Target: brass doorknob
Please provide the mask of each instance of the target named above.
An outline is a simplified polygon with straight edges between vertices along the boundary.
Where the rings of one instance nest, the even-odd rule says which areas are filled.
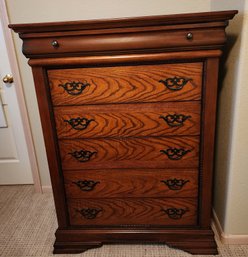
[[[6,83],[13,83],[13,76],[10,74],[6,74],[8,75],[5,75],[4,79],[3,77],[3,82]]]

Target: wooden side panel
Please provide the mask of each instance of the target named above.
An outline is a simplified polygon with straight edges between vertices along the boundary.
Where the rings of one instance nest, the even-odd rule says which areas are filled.
[[[169,101],[192,100],[199,100],[201,97],[201,87],[202,63],[197,63],[166,64],[154,65],[125,66],[115,67],[86,68],[70,69],[49,70],[48,73],[51,90],[53,105],[78,105],[89,104],[112,103],[123,103]],[[176,77],[183,79],[177,83],[184,84],[183,81],[188,82],[180,89],[169,89],[160,81]],[[81,85],[74,85],[80,81]],[[88,85],[84,88],[83,84]],[[66,85],[66,83],[71,83]]]
[[[209,228],[211,220],[212,196],[212,186],[213,174],[214,154],[215,131],[216,115],[217,94],[218,78],[218,74],[219,58],[211,58],[206,61],[205,66],[204,88],[203,91],[203,103],[202,120],[201,145],[200,178],[200,185],[201,189],[199,197],[200,201],[199,209],[201,214],[200,219],[200,225],[204,228]]]
[[[199,135],[200,131],[200,102],[185,102],[181,103],[169,102],[170,103],[147,104],[105,105],[92,105],[73,107],[58,107],[54,108],[57,131],[58,138],[64,138],[68,137],[72,138],[107,137],[116,137],[120,136],[124,137],[131,136],[157,136],[182,135]]]
[[[99,199],[101,200],[92,199],[77,200],[75,199],[68,201],[70,221],[71,225],[90,225],[94,226],[99,225],[115,225],[119,226],[132,225],[171,225],[175,226],[184,225],[196,225],[197,217],[196,208],[197,210],[197,200],[193,198],[178,199],[163,198],[159,199],[147,198],[129,198],[125,199],[117,198],[112,199]]]
[[[124,170],[118,169],[104,170],[100,170],[94,170],[66,171],[64,172],[65,182],[65,186],[68,198],[101,198],[124,197],[145,197],[143,198],[152,197],[196,197],[198,193],[198,170],[158,170],[160,169],[153,170],[133,169]]]
[[[64,190],[62,174],[60,172],[60,160],[54,128],[54,124],[51,109],[51,103],[49,97],[49,93],[46,86],[46,79],[45,70],[41,67],[33,67],[32,70],[34,78],[35,86],[39,108],[43,132],[45,143],[51,179],[54,198],[59,228],[64,228],[68,226],[67,207],[65,197],[65,190]]]
[[[60,140],[61,157],[63,169],[76,169],[121,168],[159,168],[198,167],[199,141],[199,136],[185,137],[174,137],[162,138],[130,138],[92,139],[70,140]],[[179,153],[174,155],[170,159],[167,154],[161,152],[162,150],[175,149],[179,149]],[[73,156],[73,154],[78,156],[85,155],[79,153],[81,150],[90,152],[90,158],[77,158]]]

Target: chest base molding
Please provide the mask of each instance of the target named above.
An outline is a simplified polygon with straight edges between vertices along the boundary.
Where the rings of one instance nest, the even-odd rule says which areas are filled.
[[[146,244],[165,244],[171,247],[180,249],[192,254],[202,254],[213,255],[218,254],[216,247],[217,247],[214,238],[214,234],[211,229],[205,230],[191,230],[183,229],[179,230],[169,229],[164,230],[158,229],[133,229],[119,230],[98,229],[92,230],[94,229],[74,230],[64,230],[58,229],[56,232],[56,240],[54,246],[54,254],[75,253],[81,253],[87,250],[100,247],[104,244],[135,244],[139,243]],[[66,237],[66,243],[64,240]]]

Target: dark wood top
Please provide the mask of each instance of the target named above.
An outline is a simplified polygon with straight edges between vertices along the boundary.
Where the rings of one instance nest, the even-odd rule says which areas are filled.
[[[197,13],[175,14],[171,15],[155,16],[148,16],[128,18],[108,19],[74,21],[41,23],[14,24],[10,24],[9,27],[18,33],[34,33],[38,32],[61,31],[66,31],[85,30],[98,29],[121,28],[135,27],[152,26],[174,25],[196,23],[202,23],[216,21],[225,21],[233,18],[236,13],[237,15],[238,10],[231,10],[229,11],[207,12]]]

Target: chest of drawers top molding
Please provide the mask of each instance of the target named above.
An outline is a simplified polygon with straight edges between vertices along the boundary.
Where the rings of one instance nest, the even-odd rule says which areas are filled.
[[[53,253],[77,253],[100,246],[105,243],[164,243],[195,254],[217,254],[217,248],[211,228],[212,179],[213,175],[214,144],[219,62],[227,37],[224,30],[237,11],[215,12],[117,19],[9,25],[23,39],[23,52],[32,67],[53,190],[58,223]]]
[[[224,29],[228,24],[228,20],[233,18],[237,11],[225,11],[219,12],[172,15],[115,19],[63,22],[24,24],[13,24],[9,26],[24,40],[23,48],[23,52],[26,57],[32,58],[57,57],[91,55],[135,53],[152,53],[190,50],[219,49],[223,46],[226,40]]]

